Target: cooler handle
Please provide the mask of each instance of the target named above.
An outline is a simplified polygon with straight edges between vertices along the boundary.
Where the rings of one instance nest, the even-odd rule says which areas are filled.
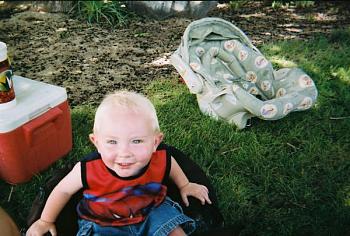
[[[60,108],[56,107],[54,108],[53,108],[41,116],[39,120],[38,117],[31,122],[27,123],[28,124],[23,125],[24,135],[26,140],[29,145],[31,145],[32,141],[32,134],[38,129],[44,125],[48,123],[53,122],[60,116],[64,113],[63,112]]]

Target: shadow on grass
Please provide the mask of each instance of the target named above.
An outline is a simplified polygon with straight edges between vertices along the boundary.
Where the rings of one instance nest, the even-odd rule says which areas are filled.
[[[175,81],[163,81],[150,87],[149,92],[159,112],[159,119],[167,142],[185,151],[205,170],[212,180],[218,192],[222,210],[228,223],[235,227],[244,227],[242,234],[281,235],[347,235],[350,231],[350,161],[349,157],[350,149],[350,98],[349,87],[350,83],[349,58],[350,48],[346,40],[339,39],[334,32],[329,39],[320,37],[305,43],[295,41],[279,42],[272,46],[280,48],[279,52],[266,50],[268,44],[263,51],[267,56],[271,54],[287,58],[306,71],[314,80],[320,93],[316,106],[308,111],[292,113],[279,121],[266,121],[254,119],[252,127],[239,131],[229,124],[214,121],[200,113],[195,96],[190,94],[186,86]],[[341,37],[348,34],[342,32]],[[343,74],[335,73],[342,70]]]

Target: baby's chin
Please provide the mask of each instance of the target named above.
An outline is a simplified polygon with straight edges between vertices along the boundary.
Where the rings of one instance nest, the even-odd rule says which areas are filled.
[[[126,173],[122,172],[118,171],[120,172],[116,172],[119,177],[126,178],[132,177],[136,175],[137,174],[131,173]]]
[[[120,177],[126,178],[135,176],[140,173],[140,170],[129,169],[125,168],[118,168],[113,171]]]

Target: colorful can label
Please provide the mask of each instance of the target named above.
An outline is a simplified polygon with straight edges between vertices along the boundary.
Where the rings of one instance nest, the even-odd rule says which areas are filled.
[[[7,54],[7,46],[4,42],[0,42],[0,110],[3,109],[7,109],[11,107],[16,104],[15,95],[12,78],[13,76],[13,69],[12,69],[10,61]]]
[[[9,102],[15,99],[15,94],[13,86],[13,81],[12,79],[13,75],[13,71],[8,61],[8,59],[4,60],[6,61],[0,62],[0,104]],[[2,67],[1,64],[4,64]]]

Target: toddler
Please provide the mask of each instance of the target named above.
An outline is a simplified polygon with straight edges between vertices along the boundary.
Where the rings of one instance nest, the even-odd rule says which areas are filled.
[[[189,203],[187,196],[192,196],[200,200],[202,204],[211,203],[208,194],[208,190],[205,186],[190,182],[174,158],[167,154],[165,150],[156,150],[163,138],[154,106],[147,98],[137,93],[125,91],[118,91],[105,97],[96,112],[94,122],[93,133],[88,136],[95,146],[97,151],[76,164],[70,173],[62,179],[49,196],[40,218],[27,231],[27,236],[44,235],[47,231],[56,236],[55,221],[60,212],[73,194],[83,188],[83,197],[77,207],[79,218],[79,230],[77,235],[184,235],[189,234],[195,230],[195,221],[183,214],[180,205],[167,197],[167,188],[163,183],[168,177],[176,184],[180,191],[182,199],[187,207]]]

